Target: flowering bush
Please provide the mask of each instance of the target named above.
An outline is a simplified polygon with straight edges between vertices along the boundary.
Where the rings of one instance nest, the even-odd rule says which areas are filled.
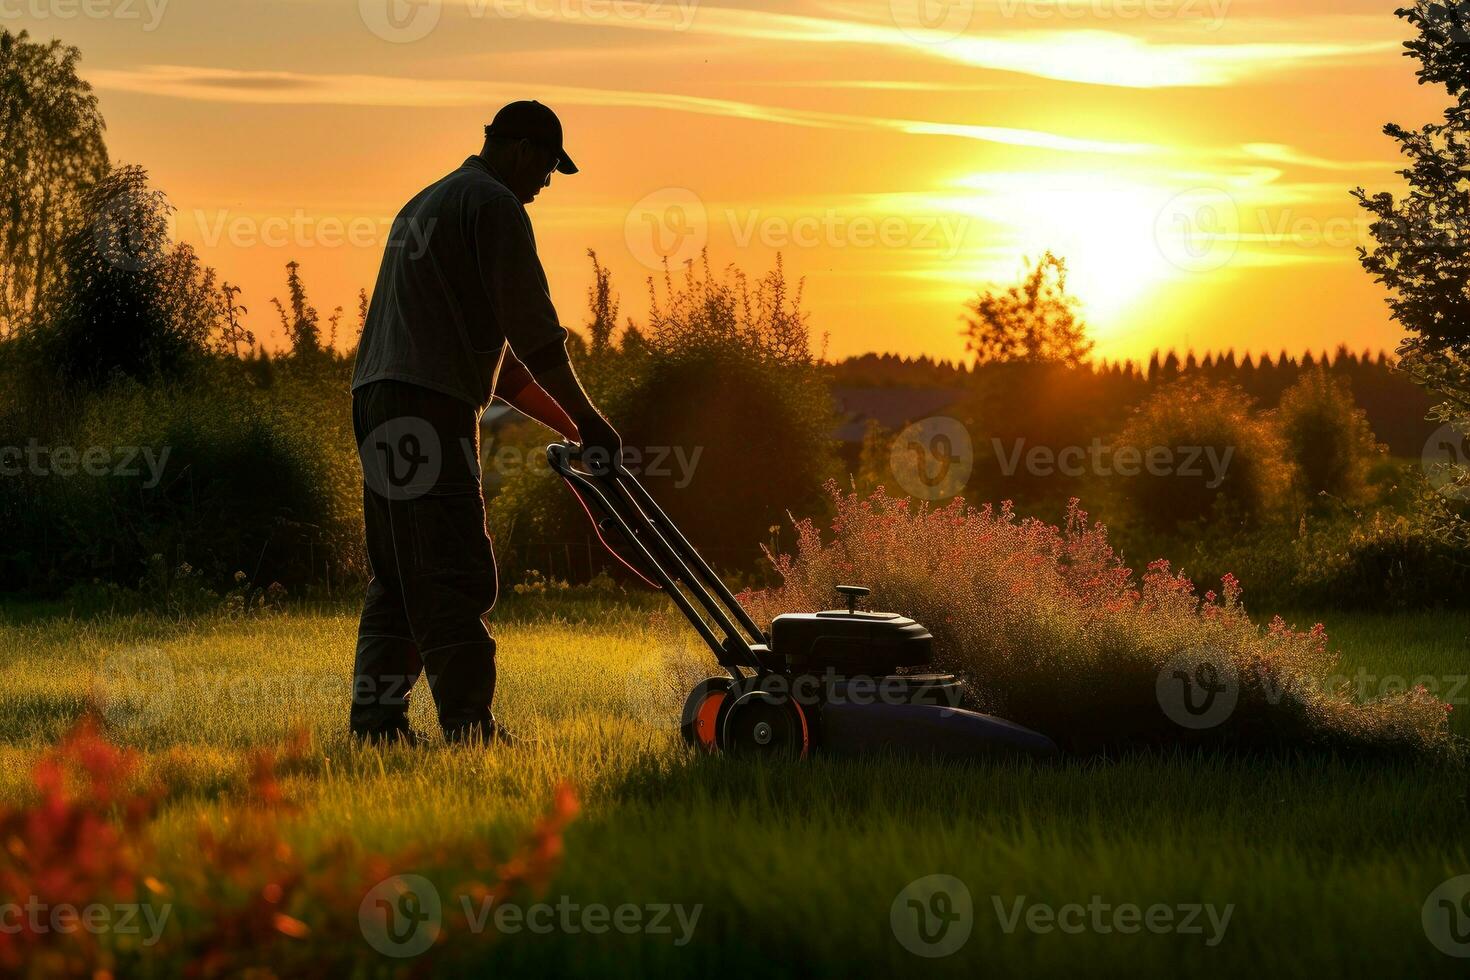
[[[829,606],[838,582],[871,586],[874,607],[901,611],[926,625],[934,635],[940,665],[965,675],[982,708],[1039,730],[1074,750],[1093,751],[1137,744],[1194,743],[1247,748],[1321,746],[1435,753],[1451,748],[1445,705],[1420,689],[1359,705],[1343,690],[1322,684],[1336,666],[1322,625],[1300,632],[1277,618],[1263,629],[1249,620],[1236,581],[1227,575],[1220,591],[1199,596],[1191,582],[1159,560],[1138,581],[1109,544],[1105,527],[1091,523],[1073,500],[1062,528],[1015,516],[1010,507],[974,509],[959,499],[942,508],[918,506],[877,493],[865,499],[829,484],[837,512],[827,541],[811,521],[799,522],[796,554],[771,556],[784,583],[777,589],[744,594],[757,616]],[[1210,727],[1188,727],[1172,717],[1162,693],[1176,670],[1207,661],[1232,689],[1234,709]]]

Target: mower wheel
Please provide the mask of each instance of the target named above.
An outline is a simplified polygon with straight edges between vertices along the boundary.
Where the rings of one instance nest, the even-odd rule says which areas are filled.
[[[732,754],[783,756],[804,758],[810,749],[811,732],[805,710],[789,697],[755,689],[741,695],[725,710],[720,746]]]
[[[709,678],[697,684],[686,700],[681,718],[681,733],[686,743],[710,752],[718,748],[717,738],[718,728],[716,720],[724,703],[728,698],[733,679],[726,676]]]

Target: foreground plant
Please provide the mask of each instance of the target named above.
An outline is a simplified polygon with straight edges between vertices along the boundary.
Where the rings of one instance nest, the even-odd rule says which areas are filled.
[[[384,962],[367,942],[359,909],[369,892],[401,874],[425,874],[444,880],[446,919],[429,949],[396,965],[399,975],[423,976],[447,963],[473,962],[479,946],[497,938],[497,932],[475,927],[463,910],[545,890],[561,865],[564,829],[579,811],[576,794],[568,784],[556,788],[551,806],[508,858],[497,857],[488,842],[476,837],[386,853],[365,853],[344,835],[305,850],[296,843],[295,822],[302,814],[283,789],[280,777],[302,763],[311,744],[303,733],[279,751],[257,751],[243,795],[209,817],[200,817],[191,838],[167,840],[156,822],[161,790],[138,781],[139,753],[112,746],[87,719],[34,765],[35,801],[0,814],[0,897],[22,908],[19,923],[8,918],[0,932],[0,967],[7,975],[108,977],[142,967],[185,977],[303,977],[355,972]]]
[[[136,908],[140,892],[158,885],[144,870],[151,853],[143,832],[159,798],[153,789],[133,785],[138,756],[107,743],[88,719],[36,762],[31,773],[36,796],[34,804],[0,813],[0,896],[17,914],[0,928],[0,965],[8,976],[106,976],[112,965],[115,952],[100,941],[100,932],[83,918],[93,914],[105,917],[109,926],[121,903]]]
[[[856,582],[873,588],[873,608],[901,610],[930,628],[943,666],[965,676],[983,708],[1043,732],[1075,751],[1101,751],[1133,745],[1197,744],[1247,749],[1316,747],[1436,755],[1453,751],[1446,706],[1421,688],[1359,704],[1342,683],[1329,680],[1338,666],[1321,623],[1303,632],[1275,617],[1264,629],[1250,620],[1233,577],[1201,598],[1185,575],[1159,560],[1138,580],[1111,546],[1102,524],[1091,524],[1074,499],[1062,528],[1016,516],[1009,506],[973,508],[959,498],[938,509],[878,494],[864,498],[829,485],[836,511],[827,540],[811,521],[798,522],[796,554],[772,555],[782,586],[742,596],[759,618],[788,609],[826,607],[837,583]],[[1224,710],[1190,714],[1215,697]]]

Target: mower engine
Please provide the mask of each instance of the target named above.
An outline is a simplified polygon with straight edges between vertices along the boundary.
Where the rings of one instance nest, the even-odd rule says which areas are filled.
[[[912,619],[892,613],[859,611],[855,608],[857,600],[867,595],[870,590],[859,586],[839,586],[838,590],[850,600],[847,610],[830,610],[814,613],[789,613],[776,616],[771,624],[769,645],[771,653],[780,658],[789,673],[801,673],[830,670],[849,675],[893,674],[903,667],[921,667],[930,664],[933,658],[932,636],[926,628]]]
[[[945,743],[922,721],[974,714],[960,709],[964,686],[953,674],[926,672],[933,659],[933,637],[921,623],[895,613],[857,610],[856,603],[870,592],[866,587],[843,585],[837,589],[847,600],[849,608],[777,615],[771,623],[768,644],[753,646],[752,653],[767,669],[737,681],[727,677],[711,677],[696,687],[685,704],[682,729],[686,741],[710,751],[804,756],[819,745],[829,753],[861,752],[894,747],[896,733],[926,752],[943,751]],[[974,755],[974,743],[967,739],[960,746],[964,755]]]

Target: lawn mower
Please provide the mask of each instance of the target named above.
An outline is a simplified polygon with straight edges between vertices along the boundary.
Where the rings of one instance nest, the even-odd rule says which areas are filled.
[[[688,743],[712,752],[803,757],[817,750],[834,755],[892,751],[959,757],[1007,755],[1051,756],[1057,749],[1048,737],[1004,720],[960,707],[964,685],[953,674],[932,671],[933,639],[926,627],[900,614],[858,609],[870,590],[860,585],[836,585],[846,608],[780,614],[764,632],[637,479],[620,463],[590,466],[575,443],[549,445],[548,460],[580,500],[606,549],[644,583],[664,591],[703,639],[728,675],[708,678],[695,685],[684,705],[680,730]]]

